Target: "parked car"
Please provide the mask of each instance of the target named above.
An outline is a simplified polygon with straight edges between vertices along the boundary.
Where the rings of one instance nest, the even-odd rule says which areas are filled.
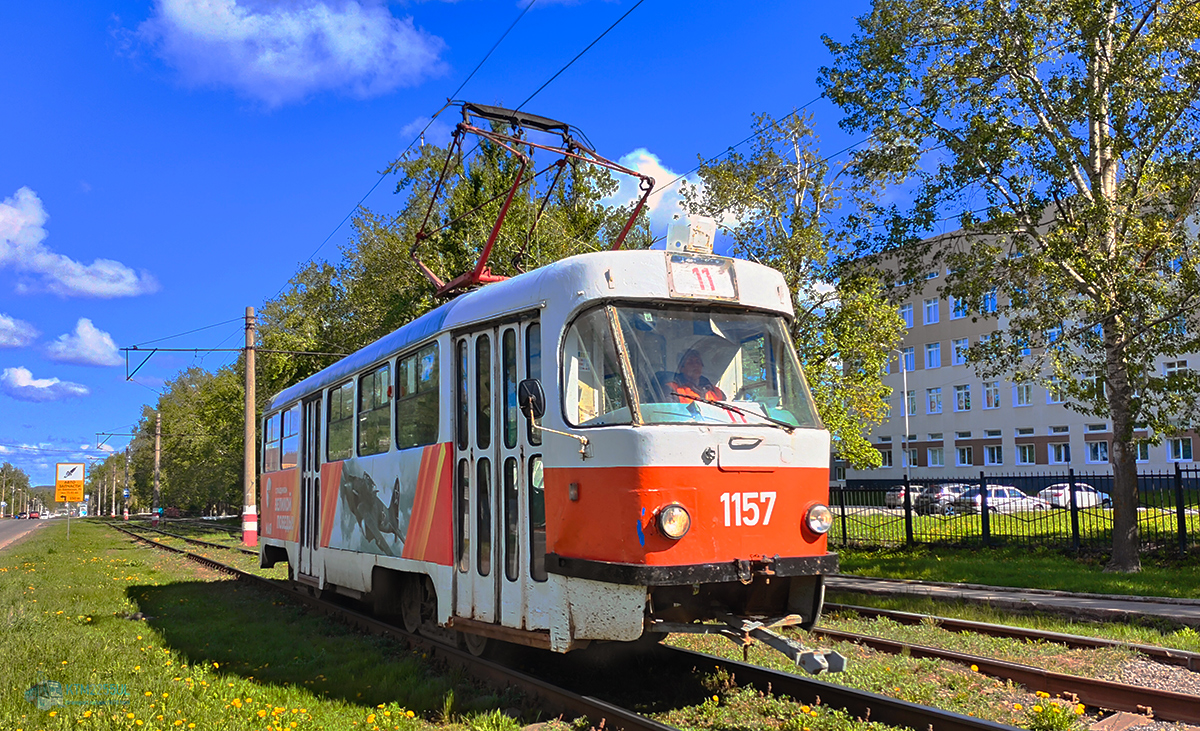
[[[1081,508],[1102,507],[1106,508],[1111,507],[1111,499],[1108,494],[1093,487],[1087,483],[1075,482],[1075,498],[1077,507]],[[1038,493],[1038,497],[1048,502],[1051,506],[1059,508],[1070,508],[1070,483],[1057,483],[1042,490]]]
[[[37,511],[30,511],[28,515],[28,518],[32,520],[33,519],[39,519],[41,514]]]
[[[14,516],[16,519],[26,519],[28,516],[26,512],[22,512],[17,514]]]
[[[884,498],[885,506],[889,508],[903,508],[905,499],[905,486],[898,486],[887,491]],[[914,488],[913,495],[910,500],[915,499],[916,490]]]
[[[1043,499],[1026,495],[1017,488],[1009,486],[989,486],[987,498],[989,513],[1011,513],[1047,510],[1051,509],[1051,505]],[[980,488],[972,487],[953,500],[952,506],[955,512],[980,513],[982,501]]]
[[[974,486],[963,483],[943,483],[926,486],[919,491],[913,500],[913,511],[919,514],[954,514],[953,501]]]

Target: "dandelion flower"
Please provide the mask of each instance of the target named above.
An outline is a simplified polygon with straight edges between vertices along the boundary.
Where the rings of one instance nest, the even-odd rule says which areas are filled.
[[[1083,715],[1085,711],[1085,706],[1082,704],[1078,704],[1075,709],[1076,715]]]
[[[407,712],[406,710],[406,716],[412,719],[415,715],[413,711],[412,710],[408,710]]]
[[[1036,705],[1031,709],[1036,713],[1042,713],[1044,708],[1040,705]]]
[[[970,668],[972,672],[978,672],[979,670],[978,666],[974,664],[973,663],[970,667]]]
[[[1014,710],[1018,711],[1023,710],[1023,705],[1019,703],[1015,703],[1014,706]]]
[[[49,716],[53,717],[57,715],[57,711],[51,711],[49,714]]]

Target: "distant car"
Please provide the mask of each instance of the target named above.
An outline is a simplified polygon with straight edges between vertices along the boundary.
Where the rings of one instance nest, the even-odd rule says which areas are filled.
[[[905,486],[900,486],[888,490],[884,497],[885,506],[889,508],[900,508],[904,506],[905,498]]]
[[[954,500],[968,490],[972,489],[972,485],[961,483],[941,483],[927,486],[921,489],[913,500],[913,510],[919,514],[951,514],[955,512],[953,504]]]
[[[1080,508],[1102,507],[1106,508],[1111,507],[1111,499],[1108,494],[1093,487],[1087,483],[1075,482],[1075,494],[1076,506]],[[1070,483],[1057,483],[1046,488],[1038,493],[1038,497],[1046,501],[1055,508],[1070,508]]]
[[[989,486],[987,495],[988,509],[990,513],[1012,513],[1047,510],[1051,509],[1051,505],[1043,499],[1026,495],[1015,487],[1007,486]],[[980,487],[971,487],[954,500],[952,504],[955,512],[980,513],[982,503]]]
[[[28,515],[28,519],[39,519],[41,514],[37,511],[30,511]]]
[[[22,512],[15,515],[15,519],[25,519],[28,517],[28,513]]]

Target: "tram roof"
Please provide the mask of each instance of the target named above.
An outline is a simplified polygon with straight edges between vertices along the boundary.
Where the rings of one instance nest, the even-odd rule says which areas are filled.
[[[432,338],[440,332],[483,320],[539,306],[548,299],[573,301],[620,297],[668,298],[665,268],[659,264],[669,253],[661,250],[625,250],[586,253],[566,258],[512,278],[473,290],[439,306],[320,371],[276,394],[264,410],[269,411],[297,401],[304,396],[343,382],[362,370]],[[790,299],[774,291],[783,281],[782,275],[768,267],[742,260],[733,260],[740,280],[748,276],[765,285],[764,276],[771,278],[772,287],[743,287],[739,299],[740,304],[792,314]],[[614,272],[624,281],[636,282],[636,287],[612,288],[606,275]],[[661,277],[653,277],[655,271],[662,271]]]

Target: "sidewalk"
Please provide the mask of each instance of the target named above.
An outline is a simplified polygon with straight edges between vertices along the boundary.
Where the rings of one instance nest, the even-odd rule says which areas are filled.
[[[1036,611],[1083,619],[1106,621],[1125,621],[1155,618],[1200,628],[1200,600],[1163,597],[1085,594],[1035,589],[1023,589],[975,585],[879,579],[849,575],[826,577],[827,591],[855,592],[864,594],[926,596],[936,600],[969,602],[1018,611]]]

